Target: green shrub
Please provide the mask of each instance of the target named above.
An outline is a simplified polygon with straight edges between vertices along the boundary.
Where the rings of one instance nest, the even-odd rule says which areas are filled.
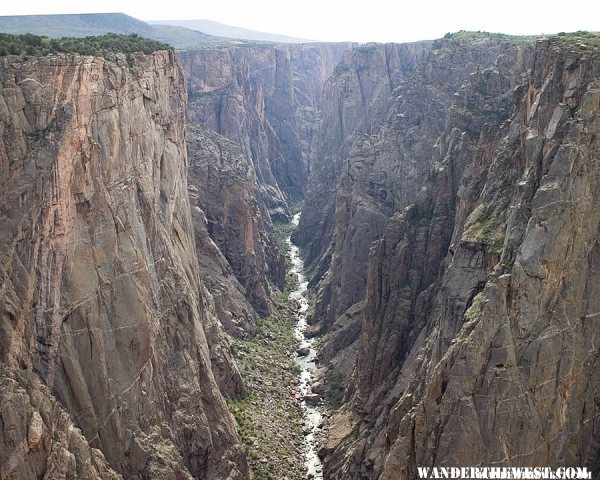
[[[469,31],[461,30],[457,32],[449,32],[444,35],[444,39],[459,43],[464,42],[470,42],[485,39],[491,39],[498,40],[512,44],[525,44],[532,43],[536,37],[532,36],[527,36],[509,35],[505,34],[481,31]],[[434,45],[434,49],[443,46],[441,42],[437,41]]]
[[[135,34],[128,35],[108,34],[100,36],[91,36],[80,38],[73,37],[51,38],[30,34],[16,35],[0,33],[0,56],[13,55],[43,56],[56,53],[74,53],[86,55],[110,57],[116,53],[123,53],[127,54],[140,53],[149,54],[159,50],[171,49],[171,47],[160,42],[143,38]]]
[[[558,41],[564,45],[581,50],[591,50],[597,52],[600,48],[600,33],[583,31],[578,31],[576,32],[560,32],[556,37],[551,37],[553,41]]]

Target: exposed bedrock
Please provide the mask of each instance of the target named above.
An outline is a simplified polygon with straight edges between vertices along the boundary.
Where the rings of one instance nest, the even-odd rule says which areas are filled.
[[[185,92],[182,70],[173,51],[149,55],[117,56],[115,61],[75,55],[57,55],[20,61],[11,56],[0,59],[0,224],[0,359],[2,366],[3,423],[6,406],[22,403],[25,409],[2,432],[3,459],[7,454],[15,462],[3,466],[13,478],[38,478],[43,472],[64,471],[81,478],[114,478],[113,470],[134,478],[247,478],[247,463],[233,422],[211,370],[211,356],[228,362],[218,351],[218,323],[212,299],[200,279],[186,181]],[[38,387],[26,372],[35,372],[47,387]],[[110,469],[96,450],[87,447],[101,449]],[[59,417],[49,416],[53,408]],[[59,405],[48,398],[52,393]]]
[[[599,411],[596,385],[600,377],[598,358],[597,288],[599,216],[598,201],[600,101],[600,60],[597,53],[554,40],[537,41],[534,56],[524,55],[529,72],[513,92],[508,120],[495,123],[488,117],[473,137],[464,115],[447,122],[434,150],[433,164],[415,201],[407,208],[394,214],[370,254],[357,360],[349,393],[352,412],[339,416],[334,425],[346,425],[346,435],[329,441],[325,470],[331,478],[416,478],[416,466],[586,466],[598,473]],[[514,77],[515,60],[477,72],[470,82],[488,89]],[[500,57],[511,54],[506,46]]]

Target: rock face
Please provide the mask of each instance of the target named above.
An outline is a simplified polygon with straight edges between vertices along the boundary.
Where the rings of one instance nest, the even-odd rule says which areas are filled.
[[[4,479],[49,478],[108,479],[115,480],[123,478],[108,466],[101,452],[89,446],[81,431],[74,426],[70,417],[52,396],[48,388],[44,386],[34,374],[22,370],[0,377],[0,404],[2,408],[2,430],[0,434],[0,449],[2,461],[0,476]]]
[[[216,301],[222,322],[229,333],[236,335],[252,334],[254,329],[253,310],[266,317],[270,311],[269,303],[271,284],[283,290],[285,278],[285,259],[280,255],[271,234],[272,226],[268,212],[257,199],[258,186],[254,169],[246,162],[240,149],[235,143],[204,127],[189,124],[188,131],[189,171],[188,180],[200,262],[215,262],[220,265],[201,270],[204,277],[213,271],[209,287]],[[250,307],[244,307],[244,298],[250,302]],[[219,277],[225,277],[228,281],[220,281]],[[210,247],[211,241],[219,248]],[[223,255],[224,261],[217,259]]]
[[[60,471],[80,477],[114,478],[117,471],[133,478],[248,478],[247,464],[234,425],[211,370],[211,357],[221,359],[226,370],[228,361],[206,337],[217,338],[218,322],[214,305],[199,276],[186,182],[185,89],[180,65],[172,51],[118,58],[114,61],[71,55],[52,56],[20,62],[13,57],[0,58],[0,225],[0,357],[3,375],[0,385],[4,426],[1,439],[2,457],[13,459],[2,467],[14,478],[37,478]],[[4,420],[5,408],[22,403],[24,409],[11,417],[11,429]],[[36,386],[33,371],[49,388]],[[82,432],[73,428],[66,411]]]
[[[308,171],[308,165],[313,155],[314,141],[318,127],[318,116],[322,86],[347,46],[346,44],[324,45],[266,45],[212,48],[182,52],[181,58],[187,81],[189,98],[188,117],[191,122],[201,124],[230,139],[239,145],[246,160],[254,170],[260,187],[258,199],[266,205],[273,220],[289,217],[288,200],[297,201],[303,197]]]
[[[289,204],[302,198],[306,184],[308,165],[312,157],[316,136],[322,86],[347,45],[301,45],[220,47],[180,52],[189,92],[188,121],[189,182],[197,244],[202,275],[209,278],[208,287],[215,299],[219,317],[227,332],[238,337],[254,334],[254,314],[268,316],[272,311],[271,291],[275,288],[283,289],[285,281],[285,260],[278,252],[272,233],[272,220],[281,221],[289,219]],[[240,295],[250,303],[246,305]]]
[[[493,465],[498,466],[586,466],[599,472],[600,411],[596,385],[600,382],[597,277],[599,257],[598,132],[600,125],[600,54],[556,40],[538,41],[532,58],[526,46],[511,47],[522,52],[511,59],[511,48],[505,47],[495,63],[474,73],[452,107],[433,153],[433,163],[413,204],[393,216],[370,254],[357,364],[353,378],[351,432],[329,445],[325,466],[325,478],[415,479],[417,466]],[[514,91],[509,119],[503,122],[506,100],[500,93],[515,83],[520,61],[531,71]]]
[[[475,138],[486,122],[498,123],[509,116],[512,90],[525,68],[526,50],[520,47],[496,40],[485,39],[462,44],[446,40],[408,45],[371,46],[348,56],[348,67],[339,66],[328,86],[336,92],[332,106],[324,102],[324,112],[359,111],[358,120],[337,122],[339,133],[334,136],[324,128],[336,125],[335,121],[323,122],[320,166],[313,169],[306,208],[303,212],[304,228],[296,237],[300,242],[307,241],[309,261],[313,262],[314,274],[311,284],[318,292],[312,323],[320,323],[320,331],[334,331],[322,351],[322,360],[335,360],[337,372],[348,377],[354,365],[355,344],[360,330],[362,302],[366,293],[368,256],[371,243],[381,237],[390,217],[414,201],[431,167],[440,136],[449,125],[460,127]],[[343,131],[342,125],[351,125],[350,136]],[[335,146],[338,138],[346,138],[341,147]],[[340,354],[344,349],[352,353],[348,358]],[[387,67],[391,65],[399,65],[395,70]]]
[[[365,135],[376,133],[386,117],[388,105],[394,89],[415,70],[416,66],[426,58],[430,42],[420,42],[415,44],[397,45],[384,45],[376,44],[359,47],[345,53],[324,87],[322,103],[321,123],[315,159],[311,166],[306,203],[294,240],[308,246],[307,259],[311,264],[318,262],[327,249],[330,238],[326,226],[334,224],[335,202],[335,190],[343,168],[343,163],[354,143]]]
[[[355,286],[341,284],[344,282],[365,282],[364,268],[370,243],[380,236],[385,222],[385,213],[379,212],[380,190],[388,185],[378,184],[385,178],[380,164],[368,166],[364,159],[374,147],[375,135],[385,120],[392,96],[397,95],[397,89],[427,56],[430,46],[429,42],[404,45],[370,45],[357,48],[345,55],[327,84],[323,96],[323,117],[318,154],[312,167],[306,203],[294,240],[307,247],[307,263],[315,272],[310,285],[322,280],[314,318],[322,319],[324,324],[330,325],[337,314],[341,314],[354,303],[350,298],[358,299],[362,296]],[[363,174],[367,190],[371,188],[374,192],[352,192]],[[357,219],[353,224],[348,217],[354,214]],[[382,160],[389,166],[390,158]]]

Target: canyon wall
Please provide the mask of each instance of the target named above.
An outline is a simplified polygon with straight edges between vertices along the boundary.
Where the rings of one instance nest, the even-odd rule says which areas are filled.
[[[233,45],[181,52],[182,63],[172,51],[107,59],[65,54],[34,58],[0,57],[0,453],[2,478],[251,478],[246,456],[224,397],[239,401],[249,392],[230,353],[231,336],[242,342],[256,335],[256,317],[268,317],[285,286],[285,260],[275,244],[273,222],[289,219],[292,203],[306,199],[295,241],[303,246],[310,277],[312,334],[324,334],[318,357],[326,369],[325,398],[334,378],[342,387],[340,401],[348,404],[332,416],[322,450],[326,478],[413,479],[418,466],[588,466],[598,473],[600,434],[598,343],[599,195],[600,57],[594,49],[565,37],[541,41],[464,32],[433,42],[361,46],[347,51],[348,45]]]
[[[461,43],[444,40],[406,45],[375,45],[355,50],[348,58],[348,65],[340,64],[325,90],[324,97],[333,100],[324,104],[323,116],[333,120],[323,122],[321,149],[310,179],[308,200],[296,239],[306,244],[313,271],[311,285],[316,293],[315,309],[311,321],[320,332],[333,331],[321,352],[324,361],[334,361],[337,372],[347,378],[353,369],[363,301],[366,292],[368,255],[372,242],[380,238],[391,216],[413,202],[430,170],[440,135],[448,125],[458,124],[473,137],[478,136],[483,124],[498,123],[509,116],[511,91],[526,68],[526,49],[493,38]],[[360,121],[345,120],[338,112],[355,112],[358,108]],[[365,88],[369,80],[377,87]],[[390,64],[397,64],[403,68],[391,69]],[[331,135],[330,128],[338,129],[339,133]],[[343,129],[350,125],[349,134]]]
[[[304,195],[309,164],[313,155],[315,135],[318,129],[321,89],[344,51],[348,48],[348,44],[308,44],[304,45],[264,45],[217,47],[180,52],[182,64],[186,74],[189,98],[188,117],[190,122],[202,125],[232,140],[239,145],[246,160],[254,169],[259,184],[258,197],[267,207],[272,220],[289,218],[288,202],[301,200]]]
[[[306,247],[306,260],[309,267],[314,270],[321,263],[317,279],[323,275],[331,259],[331,246],[335,243],[332,238],[335,221],[336,188],[344,168],[343,163],[354,143],[365,135],[374,134],[385,120],[393,90],[415,71],[416,66],[426,58],[431,42],[419,42],[414,44],[367,44],[346,52],[325,85],[322,95],[321,126],[318,136],[315,156],[311,166],[305,204],[298,229],[294,234],[294,241]]]
[[[188,149],[190,161],[190,184],[194,218],[201,263],[208,264],[214,261],[215,255],[200,253],[210,248],[204,240],[211,240],[217,246],[228,265],[218,268],[234,282],[211,282],[209,288],[216,300],[220,318],[227,331],[237,337],[253,334],[255,314],[267,316],[272,312],[272,290],[283,290],[285,279],[285,260],[279,253],[272,234],[272,221],[289,221],[290,205],[303,199],[310,162],[313,157],[319,122],[320,98],[323,85],[344,50],[349,47],[345,44],[263,45],[206,48],[180,52],[188,90]],[[240,293],[248,301],[249,306],[236,296]]]
[[[411,479],[417,476],[416,466],[586,466],[598,474],[599,414],[596,384],[600,378],[598,359],[597,288],[599,216],[598,211],[598,130],[600,123],[600,58],[596,50],[558,38],[538,41],[533,55],[529,46],[513,40],[497,49],[489,64],[468,72],[450,104],[443,129],[435,142],[429,169],[411,206],[394,213],[369,255],[365,300],[361,307],[357,362],[347,394],[351,408],[335,416],[326,448],[325,476],[330,478]],[[473,41],[447,40],[447,49],[470,48]],[[516,81],[527,70],[524,80]]]
[[[205,262],[212,263],[218,257],[224,257],[216,263],[222,264],[216,271],[207,264],[201,271],[204,278],[212,271],[214,279],[207,285],[217,302],[219,317],[229,333],[238,336],[253,334],[255,313],[268,316],[271,311],[272,290],[276,289],[283,290],[285,279],[285,259],[278,249],[273,238],[270,216],[255,194],[259,188],[255,171],[247,161],[236,143],[203,126],[189,124],[187,131],[189,162],[188,178],[192,208],[192,216],[198,244],[198,256],[202,267]],[[224,276],[227,281],[218,280]]]
[[[0,224],[0,329],[1,391],[3,422],[0,437],[4,478],[37,478],[59,472],[78,478],[116,478],[118,472],[132,478],[248,478],[249,473],[240,440],[211,369],[211,360],[220,362],[220,383],[236,372],[219,346],[221,334],[214,302],[199,274],[186,178],[185,91],[181,67],[174,53],[166,51],[147,55],[117,56],[115,60],[64,54],[20,60],[11,56],[0,58]]]

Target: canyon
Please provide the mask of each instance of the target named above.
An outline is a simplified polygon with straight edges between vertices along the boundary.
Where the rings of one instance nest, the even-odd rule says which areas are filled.
[[[5,479],[64,478],[151,479],[414,479],[419,466],[586,466],[596,477],[600,471],[599,228],[600,43],[597,35],[583,32],[538,38],[458,32],[437,40],[403,44],[243,43],[228,42],[181,50],[155,48],[152,53],[0,55],[0,478]]]

